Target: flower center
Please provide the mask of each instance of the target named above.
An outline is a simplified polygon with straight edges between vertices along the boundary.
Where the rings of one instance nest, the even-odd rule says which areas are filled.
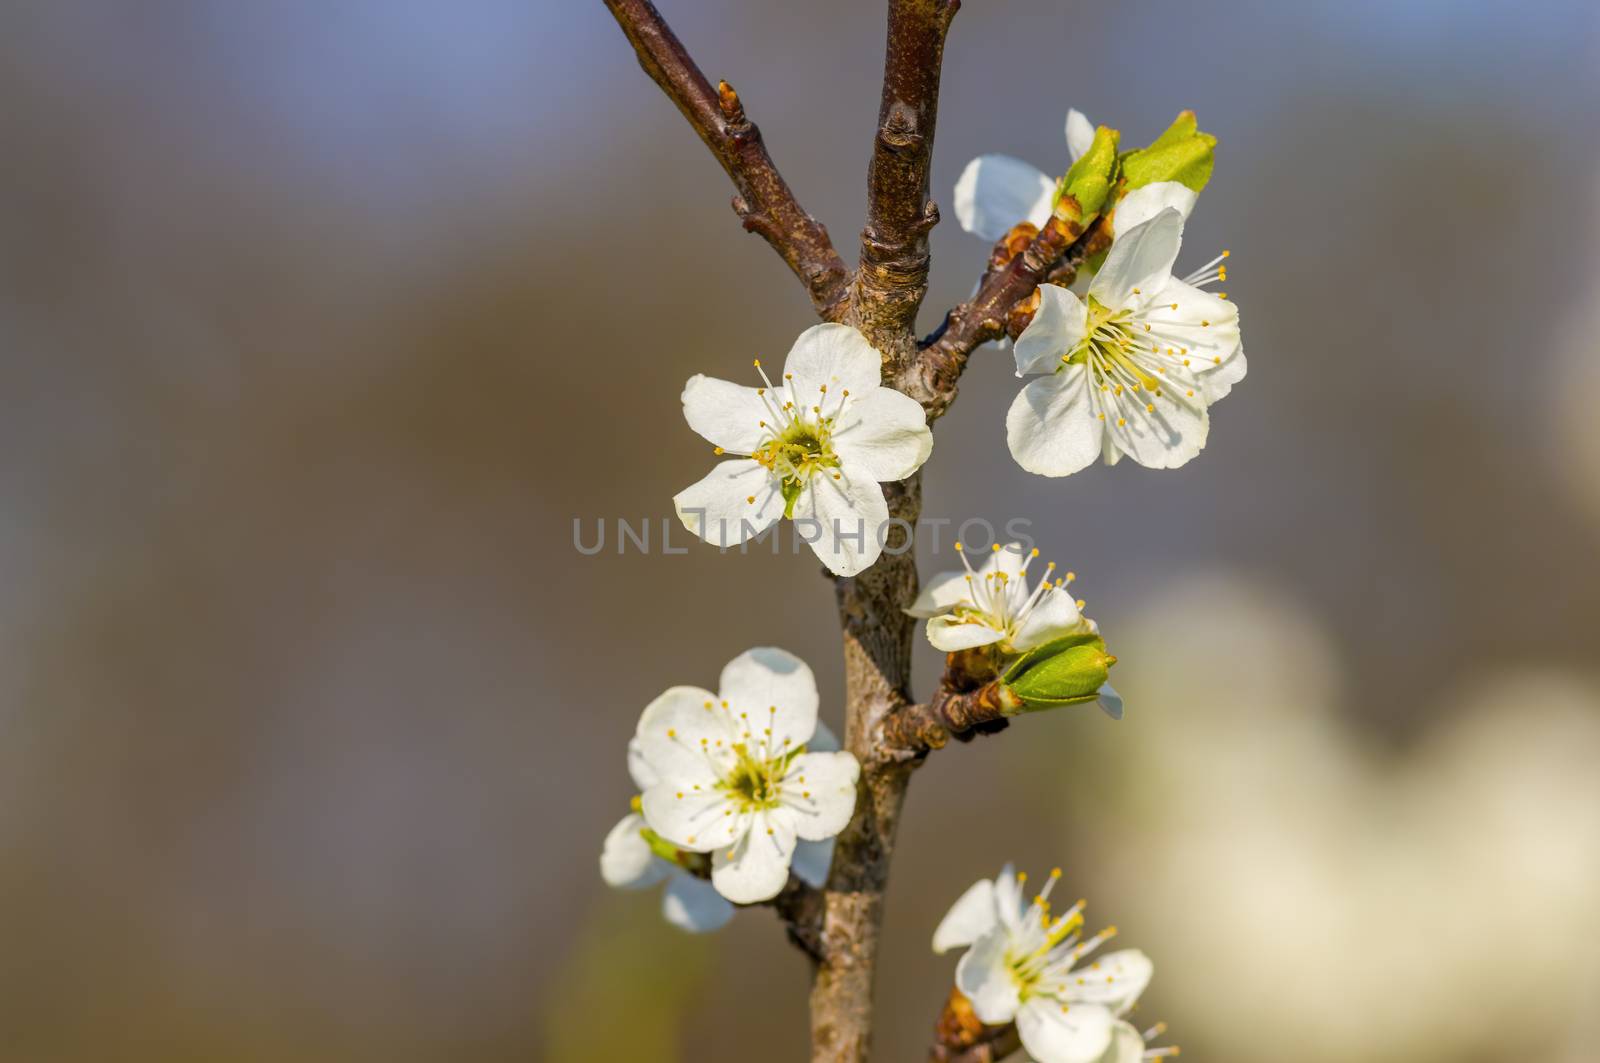
[[[1121,395],[1125,388],[1137,391],[1143,388],[1153,393],[1159,393],[1160,382],[1137,365],[1129,355],[1136,345],[1131,310],[1113,310],[1091,295],[1087,297],[1088,315],[1085,338],[1071,351],[1062,357],[1063,364],[1086,364],[1090,371],[1093,384]]]
[[[792,518],[794,502],[809,479],[818,470],[834,468],[840,464],[830,445],[831,430],[827,420],[814,425],[796,417],[764,442],[752,455],[753,459],[782,480],[781,490],[785,501],[785,515]]]
[[[720,785],[739,801],[742,811],[749,812],[773,808],[780,804],[781,782],[787,768],[788,757],[769,759],[752,756],[749,748],[741,743],[733,747],[736,759],[732,767],[724,776]]]

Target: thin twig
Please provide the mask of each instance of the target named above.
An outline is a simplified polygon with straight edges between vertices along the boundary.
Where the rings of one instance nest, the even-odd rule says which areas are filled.
[[[1109,230],[1102,218],[1083,231],[1054,215],[1020,254],[986,274],[973,298],[950,311],[940,329],[927,339],[903,390],[923,404],[930,421],[942,415],[955,398],[958,382],[972,352],[983,343],[1000,337],[1005,331],[1007,315],[1018,302],[1030,296],[1050,274],[1061,275],[1063,265],[1075,268],[1109,244]]]
[[[758,128],[748,119],[738,95],[726,81],[713,88],[650,0],[604,0],[635,49],[641,66],[678,108],[730,177],[737,191],[732,202],[746,229],[762,236],[806,286],[817,313],[827,320],[838,320],[846,309],[850,272],[832,244],[825,227],[802,208],[768,154]]]

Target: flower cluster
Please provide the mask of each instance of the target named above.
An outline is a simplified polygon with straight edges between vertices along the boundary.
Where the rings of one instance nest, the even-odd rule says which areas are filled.
[[[1007,442],[1014,459],[1027,471],[1050,477],[1068,476],[1099,459],[1114,466],[1124,455],[1149,468],[1177,468],[1202,450],[1209,432],[1208,407],[1225,396],[1246,374],[1237,306],[1205,287],[1226,280],[1227,250],[1181,279],[1173,274],[1185,224],[1210,173],[1213,138],[1198,132],[1188,112],[1150,147],[1128,155],[1120,164],[1125,194],[1110,215],[1115,240],[1082,297],[1054,283],[1040,286],[1038,311],[1013,346],[1018,377],[1035,376],[1017,396],[1006,417]],[[1043,226],[1062,188],[1028,163],[1001,155],[984,155],[970,162],[956,186],[956,214],[964,230],[994,240],[1019,221]],[[1069,154],[1077,163],[1094,143],[1095,129],[1074,109],[1066,123]]]
[[[965,230],[1002,243],[990,265],[997,270],[1023,246],[1050,248],[1062,266],[1031,300],[1009,308],[1016,373],[1030,378],[1006,413],[1007,447],[1024,470],[1055,478],[1126,456],[1149,468],[1177,468],[1196,456],[1208,440],[1210,407],[1246,375],[1237,307],[1208,286],[1226,280],[1227,250],[1183,278],[1174,274],[1186,222],[1211,174],[1215,142],[1186,111],[1148,147],[1121,152],[1119,133],[1070,111],[1065,126],[1071,166],[1059,180],[1008,156],[985,155],[968,164],[954,190],[955,214]],[[644,708],[628,750],[628,769],[639,795],[605,839],[599,865],[608,884],[629,890],[664,884],[663,913],[671,923],[693,932],[717,929],[737,906],[771,902],[787,889],[825,886],[837,837],[854,815],[862,766],[819,721],[816,681],[806,664],[780,648],[755,648],[725,666],[717,690],[672,686]],[[932,439],[922,404],[884,383],[884,357],[861,332],[846,324],[822,324],[800,333],[776,381],[755,361],[760,387],[694,375],[681,392],[685,420],[724,459],[672,500],[686,529],[725,550],[791,519],[824,565],[839,578],[855,577],[878,562],[891,521],[885,486],[914,476],[931,454]],[[1055,913],[1050,900],[1059,869],[1030,902],[1023,897],[1024,877],[1007,866],[996,879],[979,881],[958,900],[933,934],[936,953],[963,947],[952,1003],[962,1018],[1017,1036],[1038,1063],[1131,1063],[1179,1054],[1147,1045],[1163,1028],[1140,1031],[1126,1020],[1153,974],[1151,961],[1134,949],[1094,956],[1116,929],[1084,937],[1084,901]],[[1115,658],[1070,587],[1075,578],[1018,543],[998,544],[976,566],[957,542],[963,569],[934,577],[905,612],[926,620],[926,637],[949,656],[939,708],[962,734],[1016,714],[1093,701],[1119,719],[1123,702],[1106,680]]]
[[[1091,954],[1117,934],[1112,926],[1084,940],[1083,900],[1055,915],[1049,897],[1062,872],[1056,868],[1031,902],[1024,899],[1025,873],[1016,873],[1009,863],[995,880],[979,880],[957,900],[934,932],[933,950],[941,954],[956,948],[967,949],[957,966],[956,984],[980,1022],[993,1027],[1014,1023],[1025,1049],[1039,1063],[1122,1063],[1179,1054],[1177,1048],[1145,1050],[1146,1036],[1125,1020],[1152,977],[1153,963],[1138,950],[1121,950],[1090,959]],[[1147,1031],[1153,1038],[1162,1030]]]
[[[776,897],[793,873],[815,886],[825,880],[834,837],[848,822],[854,810],[859,764],[818,720],[818,695],[812,671],[803,661],[778,648],[756,648],[739,655],[724,668],[717,693],[685,685],[668,689],[645,708],[629,748],[629,771],[640,792],[636,810],[612,829],[601,857],[602,874],[612,886],[639,889],[669,878],[664,908],[670,921],[691,930],[716,929],[731,916],[731,904],[752,904]],[[708,874],[709,885],[690,871]]]

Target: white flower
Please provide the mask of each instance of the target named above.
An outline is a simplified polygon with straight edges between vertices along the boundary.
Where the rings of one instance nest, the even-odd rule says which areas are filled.
[[[1081,942],[1083,900],[1059,916],[1051,916],[1048,897],[1061,872],[1057,869],[1032,903],[1022,900],[1024,877],[1007,865],[996,880],[980,880],[955,903],[934,933],[933,948],[937,953],[968,947],[957,967],[956,985],[969,1000],[977,1019],[990,1026],[1015,1022],[1025,1050],[1040,1063],[1121,1063],[1136,1045],[1126,1037],[1131,1032],[1142,1055],[1143,1040],[1135,1029],[1119,1022],[1131,1009],[1154,973],[1150,960],[1137,950],[1117,951],[1080,967],[1078,963],[1116,933],[1113,927]]]
[[[712,884],[727,900],[747,905],[772,898],[785,886],[798,841],[822,842],[842,832],[853,814],[860,765],[849,752],[815,750],[810,744],[818,738],[817,691],[811,670],[801,660],[778,648],[756,648],[738,656],[723,669],[718,694],[694,687],[671,687],[645,709],[635,733],[639,755],[651,780],[641,796],[641,811],[646,824],[668,843],[691,852],[711,852]],[[833,744],[824,732],[822,745]]]
[[[820,560],[837,575],[850,577],[878,559],[889,514],[880,483],[901,480],[915,472],[929,456],[933,442],[921,405],[904,394],[880,385],[881,357],[860,332],[846,325],[822,324],[802,332],[789,353],[780,386],[774,386],[755,361],[766,387],[754,388],[697,375],[689,380],[681,397],[689,426],[716,446],[717,454],[737,455],[673,498],[677,513],[687,529],[709,543],[727,548],[759,535],[785,516],[807,523],[811,545]]]
[[[1023,468],[1045,476],[1064,476],[1080,470],[1099,457],[1114,465],[1124,453],[1148,468],[1176,468],[1203,449],[1209,428],[1207,406],[1225,396],[1246,371],[1236,305],[1200,287],[1225,277],[1224,254],[1182,281],[1170,274],[1195,194],[1175,181],[1147,185],[1128,194],[1117,208],[1118,234],[1104,264],[1088,288],[1086,302],[1060,286],[1042,285],[1039,311],[1014,344],[1018,375],[1047,374],[1026,384],[1007,415],[1007,437],[1012,454]]]
[[[988,154],[974,159],[966,166],[956,184],[953,197],[956,216],[963,230],[991,241],[996,240],[1024,219],[1037,227],[1043,227],[1051,215],[1057,180],[1028,163],[1006,155]],[[1070,160],[1074,162],[1092,146],[1095,128],[1082,113],[1074,109],[1068,112],[1065,130]]]
[[[994,544],[990,557],[976,570],[971,566],[961,542],[954,544],[965,569],[935,575],[906,612],[914,617],[928,618],[927,637],[936,648],[948,653],[992,644],[1006,654],[1021,653],[1065,635],[1094,630],[1094,623],[1081,615],[1079,605],[1065,588],[1076,578],[1072,572],[1051,582],[1055,564],[1048,563],[1038,584],[1030,589],[1027,583],[1027,570],[1040,553],[1037,549],[1025,552],[1020,543]]]
[[[648,827],[639,812],[631,812],[606,835],[600,860],[602,878],[611,887],[628,890],[646,889],[666,880],[662,904],[663,916],[674,925],[689,932],[709,932],[719,929],[733,917],[734,905],[718,893],[710,881],[689,873],[684,867],[655,853],[642,834]],[[797,842],[791,869],[802,881],[819,888],[825,884],[831,863],[834,840]],[[629,743],[628,768],[635,785],[642,791],[659,780],[645,760],[636,738]],[[830,730],[820,720],[808,748],[816,752],[836,751],[840,746]]]
[[[1036,548],[1025,553],[1020,543],[995,544],[988,560],[974,570],[960,541],[955,544],[965,570],[940,573],[927,584],[911,607],[905,610],[911,616],[928,619],[926,634],[931,644],[946,653],[992,645],[1003,655],[1021,654],[1063,636],[1098,631],[1096,622],[1082,614],[1083,601],[1074,599],[1066,588],[1077,578],[1074,572],[1051,580],[1056,564],[1048,562],[1038,584],[1030,590],[1027,584],[1027,570],[1040,553]],[[1098,705],[1116,720],[1123,716],[1123,699],[1108,682],[1098,690]]]

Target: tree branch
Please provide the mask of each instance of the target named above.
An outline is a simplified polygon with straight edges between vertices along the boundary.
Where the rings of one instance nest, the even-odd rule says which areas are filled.
[[[999,1026],[986,1026],[977,1018],[968,999],[959,989],[953,986],[936,1026],[936,1040],[929,1053],[929,1063],[994,1063],[1021,1049],[1020,1038],[1014,1024]]]
[[[855,291],[854,315],[864,332],[876,342],[877,333],[911,330],[925,292],[929,266],[928,231],[940,220],[937,208],[930,198],[930,173],[944,45],[948,29],[961,0],[889,0],[884,78],[877,133],[868,176],[869,197],[867,223],[862,233],[860,262]]]
[[[767,153],[759,129],[746,117],[740,98],[726,81],[714,90],[650,0],[604,0],[635,49],[641,66],[678,108],[727,173],[737,190],[732,202],[746,229],[762,236],[806,286],[817,313],[827,320],[839,320],[847,307],[849,271],[830,241],[825,227],[802,208]]]
[[[837,841],[824,903],[822,959],[816,970],[811,995],[812,1059],[818,1063],[861,1063],[868,1058],[873,1018],[873,980],[882,922],[884,899],[901,808],[915,759],[890,754],[882,739],[883,724],[908,703],[912,641],[915,621],[903,611],[917,593],[917,571],[905,528],[914,527],[920,513],[920,474],[903,482],[884,485],[891,520],[906,521],[905,526],[892,524],[885,552],[873,566],[854,577],[834,580],[844,642],[846,689],[846,748],[857,757],[863,769],[855,816]]]
[[[1007,316],[1017,303],[1031,295],[1048,276],[1059,275],[1062,267],[1074,268],[1109,245],[1109,230],[1102,217],[1084,230],[1057,215],[1052,217],[1022,251],[986,273],[974,298],[950,311],[940,329],[927,339],[912,371],[907,374],[903,390],[923,404],[930,421],[942,415],[955,398],[958,382],[972,351],[985,342],[998,338],[1005,331]]]

